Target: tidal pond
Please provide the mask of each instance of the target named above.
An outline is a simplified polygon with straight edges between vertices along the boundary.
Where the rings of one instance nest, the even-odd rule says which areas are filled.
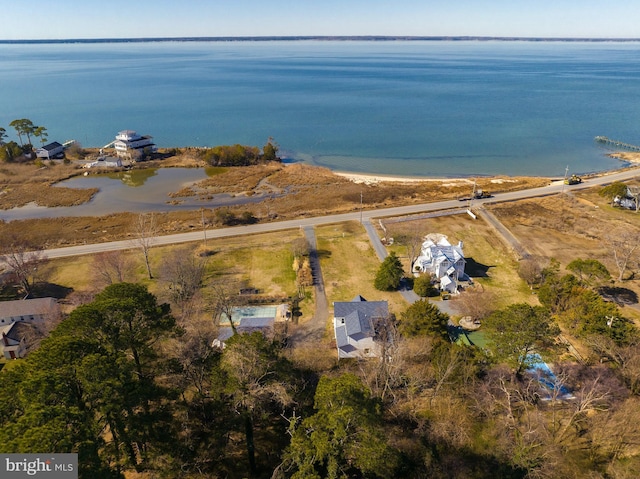
[[[236,196],[225,194],[215,195],[212,199],[202,200],[197,196],[179,197],[172,198],[168,195],[207,178],[207,170],[202,168],[158,168],[99,174],[91,172],[86,176],[75,177],[57,184],[56,186],[75,188],[99,188],[98,192],[90,202],[78,206],[49,208],[30,204],[22,207],[0,211],[0,219],[8,221],[17,219],[50,218],[70,216],[99,216],[121,212],[162,212],[237,205],[262,201],[262,196]]]

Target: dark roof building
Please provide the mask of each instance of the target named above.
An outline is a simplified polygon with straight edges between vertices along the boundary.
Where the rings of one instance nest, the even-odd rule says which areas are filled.
[[[375,323],[379,320],[383,320],[389,317],[388,303],[384,301],[368,301],[359,295],[349,302],[334,302],[334,330],[339,359],[340,358],[378,357],[380,353],[379,346],[374,340],[376,333]]]
[[[56,158],[62,158],[64,155],[64,146],[58,142],[54,141],[36,150],[36,156],[39,158],[45,158],[49,159]]]

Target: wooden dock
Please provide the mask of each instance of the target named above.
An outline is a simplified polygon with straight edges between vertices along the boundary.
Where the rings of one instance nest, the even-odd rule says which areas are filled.
[[[611,139],[607,137],[603,136],[596,136],[595,139],[596,142],[612,146],[616,148],[625,149],[625,150],[634,151],[640,152],[640,146],[638,146]]]

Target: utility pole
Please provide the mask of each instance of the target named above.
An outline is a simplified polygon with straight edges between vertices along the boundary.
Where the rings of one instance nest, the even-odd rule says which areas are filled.
[[[567,182],[567,178],[569,166],[567,164],[565,171],[565,173],[562,186],[561,194],[565,193],[564,192],[565,186]]]
[[[361,190],[360,197],[361,197],[360,200],[360,222],[362,225],[363,221],[363,193]]]

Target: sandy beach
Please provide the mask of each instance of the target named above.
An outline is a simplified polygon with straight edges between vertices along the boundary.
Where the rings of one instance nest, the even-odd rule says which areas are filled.
[[[373,185],[386,182],[391,183],[412,184],[424,182],[437,183],[444,187],[452,187],[464,185],[472,185],[477,182],[475,178],[439,178],[417,177],[394,176],[388,175],[378,175],[362,173],[343,172],[333,171],[334,174],[348,179],[357,184]],[[500,177],[492,178],[482,177],[484,181],[488,180],[491,184],[500,184],[518,181],[507,177]]]
[[[416,177],[395,176],[385,175],[377,175],[362,173],[340,172],[334,170],[334,174],[348,179],[355,183],[360,184],[360,183],[370,185],[376,184],[384,182],[405,183],[403,184],[426,182],[438,182],[443,184],[443,186],[453,186],[463,184],[473,184],[475,180],[468,178],[438,178]]]

